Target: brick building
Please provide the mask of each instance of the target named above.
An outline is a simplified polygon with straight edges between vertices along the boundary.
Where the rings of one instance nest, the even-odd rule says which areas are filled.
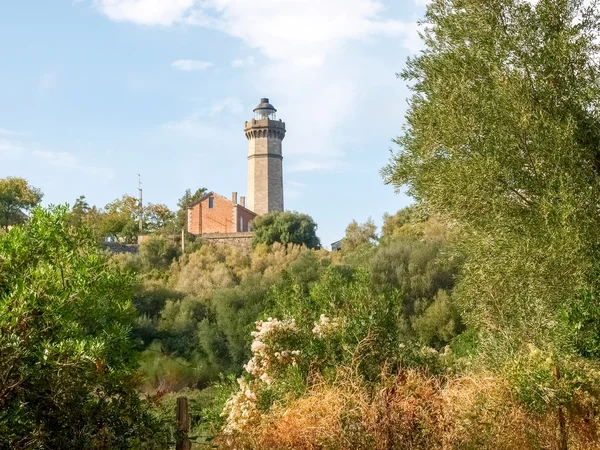
[[[212,192],[207,193],[199,201],[188,208],[188,233],[195,235],[201,235],[221,233],[232,233],[247,232],[251,231],[251,227],[250,223],[257,215],[245,207],[245,198],[240,196],[240,203],[238,203],[237,193],[233,192],[231,200]]]
[[[233,193],[231,200],[212,192],[207,194],[188,208],[187,229],[190,234],[216,238],[216,234],[248,233],[252,230],[250,222],[257,216],[274,211],[283,211],[284,200],[283,189],[282,141],[286,135],[285,123],[276,118],[276,110],[269,102],[269,98],[262,98],[259,105],[253,110],[254,118],[244,123],[244,133],[248,142],[248,206],[246,206],[245,197],[241,197],[238,204],[237,193]]]

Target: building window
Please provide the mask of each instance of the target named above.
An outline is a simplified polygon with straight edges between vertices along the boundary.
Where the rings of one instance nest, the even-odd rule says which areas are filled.
[[[214,197],[209,197],[209,208],[214,208]]]
[[[247,225],[247,231],[250,232],[251,230],[251,226],[250,221]]]
[[[243,226],[243,217],[240,217],[240,232],[243,232],[244,231]]]

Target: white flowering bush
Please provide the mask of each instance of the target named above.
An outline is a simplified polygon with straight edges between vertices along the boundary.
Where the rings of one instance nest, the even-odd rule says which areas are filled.
[[[253,341],[251,345],[252,357],[244,367],[247,372],[257,378],[269,385],[273,382],[272,374],[282,367],[280,366],[291,365],[296,365],[296,359],[300,352],[299,350],[292,350],[286,348],[286,344],[293,340],[298,330],[294,319],[288,320],[281,320],[269,318],[265,321],[260,321],[256,322],[257,330],[251,333],[253,337]]]
[[[315,335],[319,338],[324,338],[332,334],[337,331],[340,327],[340,320],[327,317],[325,314],[321,314],[319,320],[320,321],[315,322],[312,332]]]
[[[243,377],[238,378],[239,387],[239,391],[232,396],[226,403],[222,415],[227,417],[225,426],[223,430],[224,434],[233,434],[237,432],[241,432],[258,421],[260,417],[260,411],[257,404],[256,386],[257,380],[248,381]]]
[[[223,412],[227,419],[226,434],[239,436],[259,422],[262,414],[269,411],[274,404],[284,405],[304,392],[313,376],[317,379],[334,381],[338,368],[353,365],[364,379],[375,381],[380,377],[383,363],[393,370],[403,367],[434,366],[440,358],[436,349],[421,346],[405,332],[409,326],[403,314],[400,293],[380,294],[373,291],[368,272],[341,267],[333,267],[324,271],[319,281],[307,287],[296,284],[293,280],[278,286],[273,294],[276,312],[287,319],[270,318],[256,322],[256,330],[252,332],[251,357],[244,367],[246,373],[239,381],[239,392],[231,398]]]
[[[260,417],[259,398],[262,392],[268,389],[277,378],[281,374],[289,367],[295,367],[301,351],[290,346],[298,341],[298,329],[294,319],[284,320],[269,317],[266,321],[256,321],[256,330],[251,333],[253,340],[251,345],[252,357],[244,367],[247,377],[242,376],[238,380],[240,390],[228,401],[222,414],[228,418],[224,430],[225,434],[232,434],[242,431],[253,424]]]

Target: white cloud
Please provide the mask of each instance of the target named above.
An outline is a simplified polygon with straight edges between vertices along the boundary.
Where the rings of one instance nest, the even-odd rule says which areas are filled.
[[[194,6],[198,3],[196,0],[94,0],[96,7],[103,13],[112,20],[118,22],[132,22],[143,25],[156,25],[169,26],[176,22],[183,20]]]
[[[163,125],[163,128],[172,132],[180,136],[198,140],[205,140],[216,141],[225,134],[225,131],[218,127],[207,122],[205,116],[201,114],[195,113],[181,120],[169,122]]]
[[[8,139],[0,138],[0,154],[3,158],[16,159],[22,157],[26,153],[26,149],[21,143],[13,141]]]
[[[55,167],[78,171],[86,174],[108,178],[114,178],[114,173],[111,169],[89,165],[81,163],[73,153],[65,152],[55,152],[44,150],[34,150],[30,153],[35,159],[43,161],[49,165]]]
[[[254,65],[255,61],[255,59],[253,56],[249,56],[245,58],[236,59],[232,61],[231,62],[231,67],[236,68],[241,68]]]
[[[163,125],[162,128],[176,133],[177,135],[198,140],[222,141],[224,139],[230,139],[235,135],[229,130],[224,129],[220,123],[214,123],[221,115],[226,114],[239,115],[243,110],[243,105],[237,98],[228,97],[215,101],[209,106],[193,113],[183,119],[169,122]],[[242,131],[239,131],[240,136]]]
[[[15,138],[19,133],[4,129],[0,129],[0,158],[26,160],[28,164],[35,164],[40,162],[46,165],[81,172],[89,175],[100,176],[106,178],[114,178],[114,173],[110,168],[98,167],[83,163],[74,154],[67,152],[54,152],[37,148],[36,145],[25,143]]]
[[[228,110],[231,114],[239,114],[243,112],[244,108],[243,104],[236,98],[229,97],[213,102],[209,108],[207,114],[211,116],[219,115]]]
[[[313,65],[322,63],[327,55],[347,41],[382,36],[404,36],[414,32],[415,23],[386,19],[384,4],[379,0],[265,0],[253,1],[241,0],[95,0],[96,7],[113,21],[126,21],[144,25],[157,25],[170,26],[178,22],[208,27],[219,30],[241,39],[253,48],[257,48],[269,58],[294,61],[303,65]]]
[[[173,62],[171,66],[175,69],[181,71],[203,71],[211,67],[213,64],[209,62],[189,59],[183,60],[177,60]]]
[[[176,23],[210,28],[238,38],[247,46],[261,52],[261,76],[252,82],[261,95],[270,97],[281,118],[287,123],[288,131],[284,145],[286,154],[293,158],[304,157],[309,160],[290,167],[290,171],[331,170],[340,167],[348,151],[340,140],[340,130],[351,121],[360,124],[361,102],[367,102],[371,111],[375,110],[376,102],[391,110],[389,97],[391,90],[382,95],[382,85],[388,87],[397,82],[394,76],[402,62],[384,62],[370,55],[364,44],[379,43],[385,39],[393,41],[392,48],[403,47],[414,53],[420,46],[416,22],[390,18],[385,5],[395,0],[186,0],[171,1],[147,0],[96,0],[101,10],[113,20],[124,20],[139,24],[155,24],[168,26]],[[197,138],[204,138],[223,131],[206,123],[205,116],[211,114],[210,109],[182,120],[168,123],[165,128]],[[230,66],[237,68],[250,66],[255,60],[251,57],[232,60]],[[365,126],[370,126],[375,120],[365,119]],[[400,116],[401,105],[392,111]],[[383,116],[379,121],[392,119]],[[305,144],[310,135],[310,145]],[[389,52],[391,58],[397,56]]]
[[[244,0],[207,0],[200,17],[211,16],[215,18],[211,25],[230,35],[240,38],[250,46],[258,49],[269,58],[280,60],[291,60],[300,65],[318,65],[324,62],[327,55],[332,53],[347,41],[360,40],[383,35],[392,36],[403,36],[414,28],[413,24],[384,18],[384,6],[380,0],[291,0],[284,2],[277,0],[248,1]]]

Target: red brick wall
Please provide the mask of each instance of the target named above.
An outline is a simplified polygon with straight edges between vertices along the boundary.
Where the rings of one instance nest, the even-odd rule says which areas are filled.
[[[188,216],[187,220],[188,226],[188,232],[194,235],[198,235],[201,234],[201,205],[196,203],[192,208],[188,209]]]
[[[248,226],[249,222],[253,220],[257,215],[241,207],[238,207],[237,210],[238,214],[237,225],[237,232],[245,232],[249,231]],[[243,229],[240,229],[240,222],[243,221],[242,226],[243,224]]]
[[[201,234],[222,233],[228,233],[235,232],[233,221],[233,206],[231,202],[224,198],[217,195],[213,195],[214,201],[213,208],[209,208],[209,198],[204,199],[201,203]]]
[[[209,208],[209,198],[204,199],[202,202],[195,205],[188,211],[188,232],[195,235],[219,233],[233,233],[242,231],[244,232],[248,231],[248,224],[256,215],[248,210],[239,206],[235,209],[237,212],[236,223],[234,223],[234,206],[232,202],[218,195],[213,195],[213,208]],[[243,230],[240,229],[240,219],[243,220]]]

